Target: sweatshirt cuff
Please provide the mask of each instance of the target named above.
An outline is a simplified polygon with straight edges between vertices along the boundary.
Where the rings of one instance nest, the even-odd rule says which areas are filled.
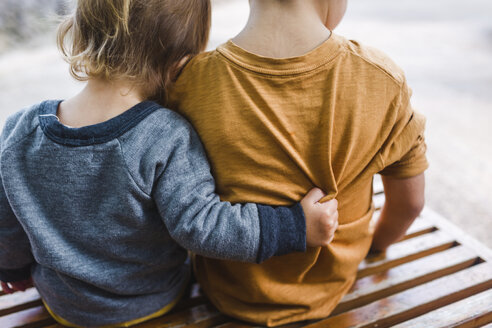
[[[7,283],[9,283],[21,281],[29,279],[31,276],[31,264],[30,264],[25,267],[20,269],[0,269],[0,281]]]
[[[260,241],[257,259],[257,263],[261,263],[273,256],[279,256],[294,252],[306,252],[306,225],[304,213],[300,203],[297,203],[290,207],[274,207],[263,205],[257,205],[260,225]]]

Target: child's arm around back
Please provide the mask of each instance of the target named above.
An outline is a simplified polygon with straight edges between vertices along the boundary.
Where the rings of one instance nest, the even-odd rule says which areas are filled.
[[[306,246],[325,246],[330,243],[338,224],[337,201],[333,200],[322,204],[317,202],[325,195],[318,189],[313,189],[301,202],[289,207],[275,207],[253,204],[233,205],[228,202],[221,202],[219,197],[215,192],[215,183],[201,142],[191,126],[183,120],[179,119],[172,139],[166,140],[174,145],[165,165],[156,172],[157,176],[152,195],[171,236],[183,247],[201,255],[209,257],[250,262],[261,262],[273,256],[298,251],[305,251]]]
[[[183,253],[179,246],[168,241],[166,233],[156,230],[149,234],[145,232],[145,228],[159,226],[167,230],[172,238],[181,246],[203,255],[241,261],[260,262],[272,256],[305,250],[306,246],[326,246],[331,240],[337,225],[338,214],[336,200],[321,204],[317,202],[325,195],[318,189],[314,189],[298,204],[291,207],[273,207],[253,204],[235,205],[220,201],[205,153],[198,137],[191,126],[177,114],[149,102],[142,103],[127,113],[149,114],[128,131],[102,144],[90,144],[77,147],[59,144],[46,137],[39,125],[39,115],[58,106],[56,101],[43,103],[8,119],[0,141],[0,277],[6,293],[22,290],[30,284],[31,264],[48,263],[52,258],[69,258],[63,243],[56,242],[57,238],[70,240],[75,249],[80,248],[79,258],[85,258],[87,238],[78,239],[63,228],[66,222],[80,223],[79,229],[92,237],[99,235],[106,239],[107,228],[113,229],[121,237],[111,242],[110,258],[117,260],[108,269],[117,270],[118,258],[125,247],[125,240],[135,240],[146,254],[166,246],[161,258]],[[76,209],[70,205],[73,200],[63,192],[50,194],[50,190],[35,184],[28,177],[33,174],[41,181],[51,181],[51,188],[61,189],[65,182],[79,173],[81,181],[76,181],[86,197]],[[52,168],[53,161],[63,163],[75,157],[85,165],[65,172],[40,171],[40,164],[32,159],[46,160],[44,168]],[[32,142],[28,137],[42,139],[51,150],[55,147],[59,151],[48,161],[53,152],[29,157],[25,155]],[[58,259],[63,268],[72,274],[91,275],[91,280],[100,278]],[[65,211],[61,216],[49,204],[54,198]],[[87,225],[85,217],[92,215],[94,223],[104,221],[99,228]],[[161,236],[160,240],[134,239],[146,235],[152,237]],[[62,227],[48,224],[41,229],[42,223],[61,222]],[[61,128],[61,123],[48,114],[53,124]],[[91,205],[107,204],[95,212]],[[127,205],[125,214],[119,211],[120,205]],[[65,191],[70,191],[75,184],[67,184]],[[163,219],[165,226],[148,222],[157,222]],[[46,232],[49,239],[36,234]],[[137,248],[131,256],[139,256]],[[63,142],[80,141],[68,138]],[[33,143],[39,148],[39,139]],[[40,207],[48,210],[38,212]]]

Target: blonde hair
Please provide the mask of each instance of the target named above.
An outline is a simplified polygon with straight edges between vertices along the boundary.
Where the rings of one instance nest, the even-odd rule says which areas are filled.
[[[107,80],[121,80],[130,81],[144,92],[146,97],[165,101],[167,90],[178,73],[178,68],[180,63],[204,50],[208,40],[211,16],[210,0],[78,0],[75,12],[60,24],[57,35],[57,44],[65,59],[69,63],[72,76],[78,80],[84,81],[93,78],[101,78]]]

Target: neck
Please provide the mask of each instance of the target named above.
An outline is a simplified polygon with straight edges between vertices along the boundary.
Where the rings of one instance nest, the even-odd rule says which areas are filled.
[[[120,82],[113,82],[96,79],[90,79],[84,89],[77,95],[61,103],[58,113],[60,122],[71,127],[81,127],[101,123],[119,115],[144,100],[139,91],[128,83]]]
[[[233,40],[237,45],[249,51],[259,55],[276,58],[283,58],[301,56],[314,49],[328,39],[331,33],[324,24],[324,17],[327,17],[327,8],[319,8],[313,2],[305,0],[272,0],[268,1],[262,0],[250,0],[251,9],[249,19],[247,25]]]

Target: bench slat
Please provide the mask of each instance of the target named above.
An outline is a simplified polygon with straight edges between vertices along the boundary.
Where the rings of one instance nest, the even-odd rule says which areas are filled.
[[[385,196],[382,192],[381,194],[376,194],[373,196],[373,200],[376,210],[380,210],[384,204],[385,200]]]
[[[138,325],[139,328],[150,328],[156,327],[163,328],[189,325],[210,319],[219,316],[220,314],[211,304],[206,304],[193,307],[177,313],[160,317]]]
[[[250,324],[238,322],[237,321],[233,321],[223,324],[220,325],[216,328],[252,328],[256,326]]]
[[[458,246],[437,254],[426,257],[407,263],[384,272],[357,280],[352,289],[342,300],[332,313],[333,316],[367,304],[377,300],[417,286],[427,282],[456,272],[469,267],[476,263],[478,259],[476,255],[470,250],[462,246]]]
[[[488,323],[490,324],[487,324],[483,326],[478,326],[481,328],[492,328],[492,323]]]
[[[422,216],[427,220],[435,224],[438,229],[445,232],[450,235],[455,236],[456,240],[461,244],[465,245],[476,252],[480,257],[487,261],[492,262],[492,250],[480,242],[463,231],[458,227],[443,217],[432,210],[426,207],[422,212]]]
[[[36,289],[34,288],[30,288],[24,292],[20,292],[9,295],[5,295],[0,297],[0,316],[3,316],[12,313],[24,310],[30,308],[42,305],[40,297]]]
[[[306,326],[310,328],[321,327],[351,327],[355,328],[370,327],[390,327],[394,325],[416,317],[438,308],[465,298],[488,289],[492,288],[492,266],[488,263],[483,263],[450,275],[427,283],[362,307],[324,320],[317,323]]]
[[[382,182],[382,179],[380,175],[375,175],[373,179],[373,190],[375,194],[379,193],[384,192],[384,186]]]
[[[409,228],[406,233],[406,234],[399,242],[420,236],[438,230],[435,226],[435,225],[428,221],[423,219],[424,218],[417,218]]]
[[[492,290],[488,290],[481,293],[431,312],[400,324],[397,325],[393,328],[433,327],[433,328],[456,327],[479,327],[492,321]]]
[[[184,327],[191,328],[206,328],[215,327],[222,324],[229,322],[232,319],[224,315],[219,314],[219,315],[200,321],[194,323],[189,325],[184,326]]]
[[[197,306],[202,305],[210,304],[210,303],[206,297],[202,296],[195,296],[197,297],[193,297],[180,301],[174,308],[173,307],[169,313],[167,313],[168,316],[173,314],[187,310]],[[193,287],[197,286],[199,285],[193,285]]]
[[[396,266],[433,254],[446,250],[456,245],[455,240],[453,237],[440,231],[437,231],[413,238],[391,245],[386,252],[385,256],[375,257],[366,259],[359,265],[358,278],[360,278],[381,272]]]
[[[22,328],[34,328],[43,327],[49,325],[56,323],[55,322],[43,306],[38,306],[33,308],[14,313],[1,317],[0,318],[0,327],[5,328],[17,327]]]
[[[233,319],[229,319],[233,321],[217,326],[217,328],[264,328],[263,326],[259,326],[238,321],[236,321]],[[303,322],[297,322],[280,326],[276,327],[279,328],[299,328],[303,327],[308,323],[305,321]]]

